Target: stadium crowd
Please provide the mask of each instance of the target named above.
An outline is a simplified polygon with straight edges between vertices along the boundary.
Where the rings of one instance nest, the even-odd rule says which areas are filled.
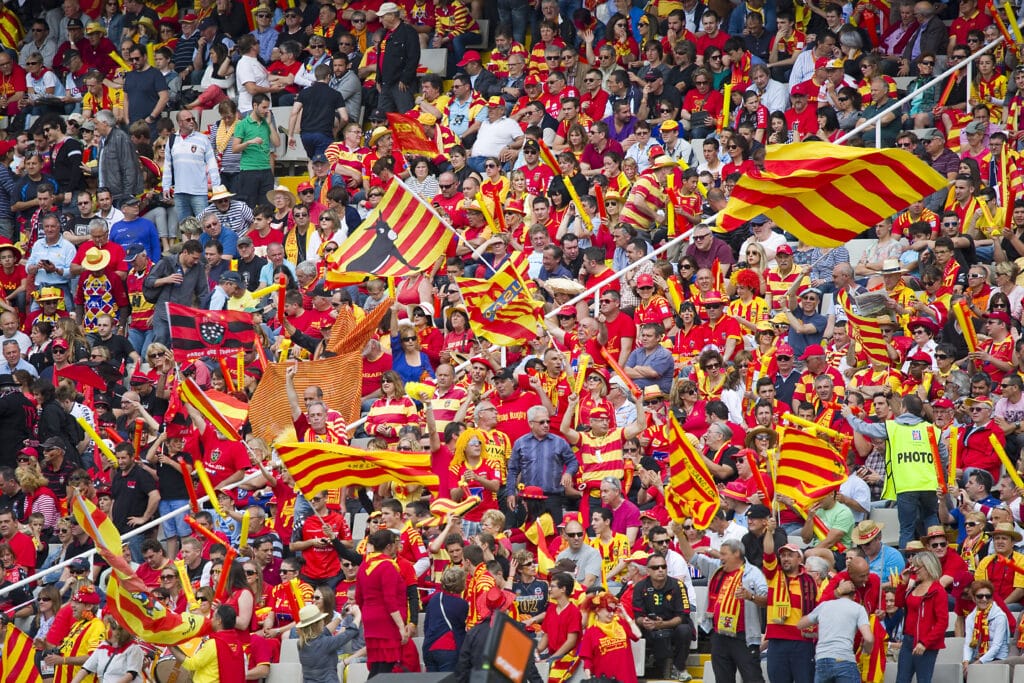
[[[698,0],[631,2],[432,0],[257,3],[203,0],[194,8],[134,1],[27,0],[0,10],[0,289],[0,618],[32,638],[24,669],[56,682],[171,680],[184,668],[197,682],[258,680],[295,661],[308,682],[401,671],[454,671],[461,682],[482,665],[497,613],[512,617],[537,640],[527,679],[628,681],[703,676],[692,655],[709,652],[715,681],[879,681],[887,659],[899,682],[946,680],[939,653],[955,647],[956,679],[987,663],[1012,662],[1024,646],[1024,484],[1017,473],[1024,441],[1024,161],[1024,74],[1013,14],[971,0],[859,3]],[[728,234],[710,226],[742,178],[763,168],[767,145],[821,141],[873,147],[874,127],[847,136],[908,91],[916,96],[880,118],[882,144],[914,154],[950,184],[868,230],[862,254],[802,242],[763,214]],[[302,494],[269,440],[254,433],[244,417],[269,365],[288,365],[276,406],[287,410],[297,442],[379,451],[429,452],[437,488],[391,483]],[[415,275],[335,286],[336,259],[351,237],[381,228],[375,210],[396,186],[421,197],[459,236],[448,253]],[[146,586],[153,613],[195,614],[210,621],[211,635],[164,650],[112,616],[109,565],[70,509],[75,490],[126,535],[123,560]],[[485,278],[511,259],[547,316],[545,325],[503,345],[486,338],[460,292],[460,278]],[[257,344],[234,364],[183,357],[168,304],[251,315]],[[798,426],[843,461],[842,485],[802,500],[772,492],[781,439]],[[301,366],[330,359],[335,321],[381,320],[362,352],[362,373],[296,384]],[[692,451],[714,482],[711,514],[669,515],[695,492],[669,472],[680,450]],[[243,439],[230,439],[184,394],[186,380],[241,415]],[[186,520],[198,463],[218,497]],[[418,127],[431,154],[404,154],[397,122]],[[1010,38],[933,88],[920,86],[1005,35]],[[346,419],[336,383],[359,387],[360,420]],[[286,156],[309,161],[302,178],[283,178]],[[17,640],[6,630],[3,665],[9,666]],[[442,73],[423,71],[420,55],[438,57]],[[577,297],[599,283],[596,299]]]

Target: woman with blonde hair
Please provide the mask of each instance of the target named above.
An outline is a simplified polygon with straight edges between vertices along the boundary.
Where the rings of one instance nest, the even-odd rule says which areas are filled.
[[[71,317],[58,318],[53,330],[53,335],[54,339],[62,338],[67,340],[71,351],[69,360],[76,362],[86,359],[89,355],[89,345],[77,322]]]
[[[413,400],[406,395],[404,383],[398,373],[393,370],[384,372],[381,379],[381,397],[373,402],[366,419],[365,430],[368,435],[383,438],[390,446],[398,443],[400,429],[407,425],[417,426],[422,432],[424,426],[423,421]]]
[[[947,592],[940,582],[942,571],[940,562],[934,554],[924,550],[910,559],[901,575],[901,580],[896,589],[896,605],[905,609],[904,635],[897,661],[897,683],[909,683],[916,676],[918,681],[931,681],[938,652],[945,647],[945,633],[948,622],[948,601]]]
[[[359,635],[362,619],[360,608],[351,600],[344,608],[344,618],[341,622],[342,630],[336,635],[331,635],[336,625],[333,621],[325,625],[332,615],[325,613],[315,605],[307,605],[301,608],[297,625],[299,659],[303,672],[303,681],[311,683],[341,683],[337,673],[338,665],[337,651]]]
[[[504,467],[503,463],[489,457],[484,448],[487,436],[479,429],[466,429],[459,436],[455,443],[454,454],[449,469],[450,479],[456,487],[450,492],[453,498],[460,501],[471,495],[475,495],[481,498],[481,503],[462,516],[464,534],[468,537],[480,532],[485,514],[491,511],[497,512],[499,500],[498,495],[505,482],[503,477]],[[499,532],[504,526],[504,521],[502,517]]]
[[[415,381],[421,381],[426,377],[434,378],[434,370],[428,355],[423,349],[416,328],[409,322],[399,323],[398,316],[402,308],[397,301],[392,307],[391,320],[391,335],[392,369],[404,382]]]
[[[30,514],[35,513],[43,514],[44,520],[44,538],[53,538],[54,530],[60,518],[60,505],[58,497],[48,486],[49,482],[41,473],[37,466],[19,465],[16,470],[15,477],[25,494],[24,508],[26,517]]]

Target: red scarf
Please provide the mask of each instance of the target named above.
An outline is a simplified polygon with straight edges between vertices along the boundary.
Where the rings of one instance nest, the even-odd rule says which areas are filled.
[[[232,628],[213,633],[211,637],[215,642],[220,683],[245,683],[245,663],[243,649],[244,645],[241,632]]]

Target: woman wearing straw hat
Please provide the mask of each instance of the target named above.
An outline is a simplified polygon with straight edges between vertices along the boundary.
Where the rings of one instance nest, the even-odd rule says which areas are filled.
[[[299,660],[302,667],[304,683],[340,683],[337,671],[337,650],[359,635],[362,616],[359,607],[350,601],[343,610],[344,618],[341,624],[343,630],[336,635],[331,635],[334,625],[333,621],[326,629],[325,624],[331,615],[324,613],[315,605],[306,605],[300,609],[297,626],[299,639]]]

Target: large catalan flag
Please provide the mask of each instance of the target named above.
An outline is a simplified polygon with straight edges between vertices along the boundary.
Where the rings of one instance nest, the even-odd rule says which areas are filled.
[[[196,384],[192,378],[185,377],[178,387],[181,400],[197,409],[207,420],[210,424],[226,437],[236,441],[241,440],[239,430],[244,423],[247,410],[241,402],[219,392],[205,392]],[[231,399],[231,404],[227,403],[223,400],[215,400],[209,393],[215,393],[226,399]]]
[[[803,509],[837,489],[848,477],[847,470],[840,454],[820,439],[798,429],[784,429],[780,440],[778,461],[775,479],[775,494],[790,497],[798,507]]]
[[[727,232],[736,229],[759,214],[765,214],[781,227],[811,246],[832,247],[846,243],[868,228],[906,208],[912,203],[948,186],[948,181],[923,161],[903,150],[854,148],[823,142],[807,142],[768,146],[764,172],[744,175],[736,186],[717,222]]]
[[[188,612],[177,614],[167,609],[160,601],[154,600],[145,585],[134,573],[124,578],[116,568],[111,574],[106,590],[107,602],[105,612],[142,641],[159,645],[176,645],[206,635],[210,630],[209,621],[199,615]]]
[[[430,454],[425,452],[371,451],[344,445],[302,442],[278,443],[276,447],[281,459],[295,480],[296,488],[306,496],[351,485],[374,486],[387,482],[425,486],[436,491],[439,486],[438,476],[431,469]]]
[[[387,118],[394,145],[402,154],[425,156],[432,161],[439,153],[437,143],[427,138],[420,123],[412,117],[406,115],[394,113],[388,113]]]
[[[541,323],[542,305],[530,296],[528,286],[521,274],[517,274],[511,260],[507,259],[490,278],[456,278],[457,282],[470,314],[470,324],[475,335],[498,345],[517,345],[535,337]]]
[[[35,663],[35,651],[32,640],[29,636],[11,623],[7,623],[4,634],[2,656],[0,656],[0,683],[42,683],[41,675]]]
[[[692,517],[695,528],[707,529],[720,506],[720,496],[711,473],[703,459],[691,443],[674,415],[670,414],[668,427],[669,443],[669,485],[665,491],[666,496],[665,505],[672,519],[677,521]]]
[[[20,20],[16,12],[6,4],[0,6],[0,40],[5,46],[12,47],[19,45],[24,35],[24,29]]]
[[[252,314],[240,311],[212,311],[193,308],[179,304],[167,303],[171,337],[171,345],[176,361],[180,363],[210,357],[235,358],[239,350],[252,351],[255,340]]]
[[[374,274],[381,277],[399,277],[427,271],[445,254],[454,235],[432,208],[397,179],[388,186],[378,208],[371,212],[363,223],[338,249],[330,263],[326,278],[328,285],[344,286],[361,280],[364,274]]]

